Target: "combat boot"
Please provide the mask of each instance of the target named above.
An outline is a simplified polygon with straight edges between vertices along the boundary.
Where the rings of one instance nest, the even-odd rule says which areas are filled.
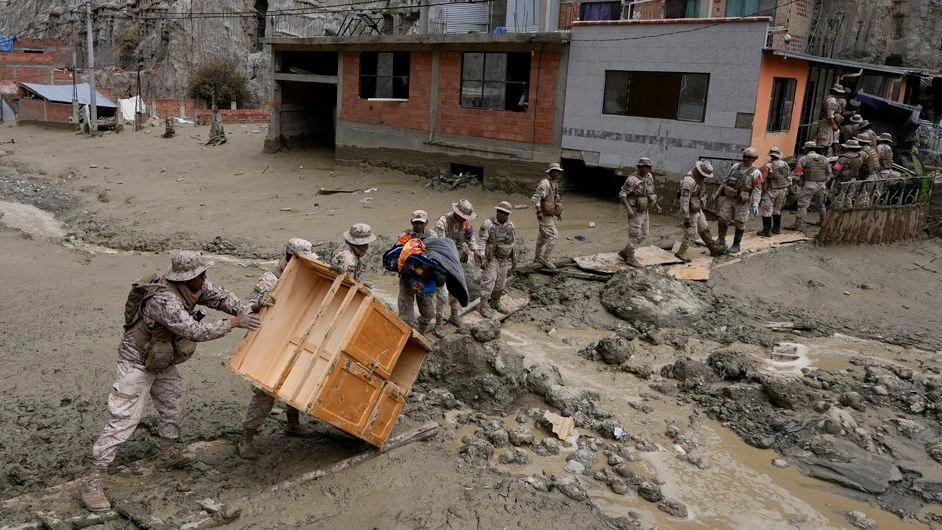
[[[723,222],[718,222],[718,234],[716,239],[717,243],[722,244],[725,248],[726,244],[726,239],[728,228],[728,224]]]
[[[700,237],[709,250],[711,256],[720,256],[726,253],[727,249],[725,243],[720,243],[713,239],[709,229],[699,232]]]
[[[457,327],[460,328],[465,324],[460,314],[460,306],[457,301],[453,301],[450,305],[451,311],[448,321]]]
[[[480,302],[478,306],[478,310],[482,317],[489,319],[493,316],[493,310],[490,305],[488,301],[482,296]]]
[[[245,429],[242,432],[240,440],[237,447],[237,451],[239,456],[244,459],[255,460],[258,456],[258,452],[254,444],[255,430]]]
[[[81,500],[90,512],[105,512],[111,509],[110,503],[103,491],[103,485],[105,470],[94,467],[91,475],[86,479],[81,496]]]
[[[781,234],[781,214],[772,214],[772,224],[771,233],[775,235]]]
[[[185,467],[198,461],[198,458],[195,454],[182,450],[177,443],[177,439],[169,438],[160,438],[160,456],[159,454],[160,465],[165,468],[170,469]]]
[[[631,267],[637,268],[641,268],[643,266],[635,258],[635,250],[626,246],[619,254],[627,264]]]
[[[761,237],[771,237],[772,233],[772,217],[762,217],[763,226],[762,230],[756,232],[757,235]]]
[[[306,436],[306,433],[301,426],[300,421],[300,414],[298,410],[290,406],[286,411],[287,421],[284,430],[285,435],[289,437],[302,437]]]
[[[733,254],[740,252],[740,244],[744,233],[744,229],[739,229],[735,229],[733,245],[728,248],[727,252]]]
[[[802,229],[802,218],[798,216],[796,216],[794,223],[791,225],[784,228],[787,230],[797,231]]]
[[[489,302],[491,307],[497,311],[501,313],[507,314],[511,311],[507,307],[501,304],[501,300],[504,294],[504,290],[495,290],[491,296]]]
[[[687,255],[688,245],[687,243],[682,243],[679,248],[677,252],[674,253],[674,256],[679,259],[685,263],[689,263],[693,260]]]

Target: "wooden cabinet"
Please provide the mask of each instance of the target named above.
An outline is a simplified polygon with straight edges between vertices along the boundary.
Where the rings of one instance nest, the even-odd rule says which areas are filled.
[[[318,261],[297,256],[289,263],[273,293],[277,304],[262,311],[262,328],[248,333],[228,365],[231,370],[289,405],[376,446],[382,447],[393,428],[430,347],[427,340],[371,295],[368,288]]]

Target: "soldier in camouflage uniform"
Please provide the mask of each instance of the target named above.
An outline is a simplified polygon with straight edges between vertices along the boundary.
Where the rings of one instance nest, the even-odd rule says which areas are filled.
[[[826,157],[816,152],[817,146],[814,141],[805,142],[803,149],[804,155],[798,160],[794,173],[799,177],[801,187],[799,192],[796,218],[793,224],[785,229],[792,230],[800,230],[802,226],[802,221],[807,212],[809,206],[813,201],[819,213],[819,222],[823,224],[827,212],[825,204],[827,185],[831,177],[831,167]]]
[[[877,151],[880,165],[881,173],[884,178],[890,176],[890,173],[893,169],[894,159],[894,155],[892,147],[894,143],[890,133],[882,133],[878,138]]]
[[[432,327],[432,321],[435,316],[435,295],[427,295],[417,292],[413,284],[407,276],[400,274],[398,297],[397,301],[399,317],[413,327],[424,333],[430,331]],[[411,229],[405,231],[399,236],[398,244],[404,244],[411,239],[424,239],[434,234],[427,228],[428,214],[423,210],[414,210],[411,216]],[[419,317],[417,325],[415,321],[414,305],[418,306]]]
[[[843,151],[834,166],[836,191],[834,194],[833,205],[838,208],[844,207],[850,203],[853,198],[850,194],[847,187],[839,185],[842,183],[858,180],[861,166],[862,167],[864,160],[861,154],[861,147],[859,143],[856,139],[851,139],[842,145]]]
[[[738,253],[744,232],[744,227],[750,213],[758,216],[758,205],[761,195],[762,175],[759,169],[753,166],[758,157],[758,153],[756,149],[749,147],[742,151],[742,162],[738,162],[733,165],[714,196],[720,196],[721,200],[718,215],[718,241],[724,245],[729,221],[733,222],[735,229],[733,245],[728,248],[727,253]]]
[[[549,269],[554,269],[556,265],[552,264],[552,254],[558,239],[558,232],[555,225],[557,219],[561,220],[563,208],[559,185],[559,181],[563,174],[563,170],[558,163],[551,163],[545,172],[547,177],[540,181],[530,201],[534,204],[539,226],[535,252],[534,261]]]
[[[479,247],[471,222],[477,215],[471,203],[466,199],[462,199],[452,205],[452,212],[441,216],[437,221],[434,231],[436,236],[449,238],[454,241],[458,250],[460,262],[465,263],[473,257],[475,262],[480,263],[484,258],[483,252]],[[436,330],[440,336],[445,322],[445,307],[446,301],[452,310],[449,319],[456,327],[461,327],[463,322],[460,316],[460,305],[457,299],[448,293],[447,287],[443,285],[438,291],[436,305]]]
[[[875,146],[871,145],[871,138],[869,134],[862,133],[855,138],[861,146],[861,152],[862,163],[858,173],[857,179],[861,181],[875,179],[881,177],[881,168],[878,154]],[[856,205],[865,208],[871,206],[875,189],[875,184],[870,182],[866,182],[859,185],[859,189],[857,197]]]
[[[846,93],[840,84],[834,84],[830,90],[830,94],[825,98],[822,110],[823,115],[819,123],[818,129],[816,137],[818,145],[826,148],[831,147],[832,151],[836,156],[840,151],[840,144],[839,127],[842,120],[840,98]]]
[[[726,249],[718,244],[711,236],[708,224],[702,209],[706,204],[707,199],[704,181],[713,175],[713,165],[708,161],[697,161],[681,180],[679,201],[683,219],[684,234],[679,249],[674,255],[686,263],[692,259],[686,254],[690,244],[698,234],[713,256],[723,255]]]
[[[857,135],[860,125],[864,120],[860,114],[853,114],[840,128],[840,136],[843,141],[853,138]]]
[[[335,250],[330,262],[331,268],[352,277],[355,281],[360,281],[362,270],[361,258],[367,254],[370,245],[377,238],[372,233],[370,225],[363,223],[356,223],[347,231],[343,233],[344,241]]]
[[[785,201],[790,181],[791,170],[788,164],[781,159],[782,155],[781,150],[777,147],[772,147],[769,152],[770,160],[761,170],[763,176],[762,193],[759,208],[764,228],[756,233],[763,237],[769,237],[773,234],[781,234],[781,211]]]
[[[655,193],[653,176],[651,172],[652,164],[649,158],[641,157],[636,165],[637,171],[627,177],[619,192],[619,200],[626,211],[629,222],[628,241],[625,247],[617,253],[629,266],[640,268],[641,264],[635,257],[635,252],[649,232],[649,209],[654,208],[659,214],[662,210]]]
[[[172,257],[170,269],[148,289],[127,326],[118,348],[117,375],[108,399],[109,421],[92,448],[93,469],[83,488],[82,501],[91,512],[110,511],[110,503],[103,491],[104,476],[120,445],[130,438],[143,416],[148,394],[154,404],[160,419],[158,429],[161,463],[166,467],[180,467],[196,462],[196,455],[181,451],[178,445],[185,398],[185,385],[176,365],[194,354],[195,343],[221,338],[235,328],[257,329],[261,322],[252,307],[221,287],[211,284],[206,278],[205,271],[214,264],[195,251],[183,251]],[[212,322],[202,322],[192,315],[197,304],[229,313],[233,318]]]
[[[285,248],[285,253],[273,269],[264,273],[259,279],[247,301],[258,306],[269,306],[274,304],[274,300],[270,294],[275,288],[289,261],[296,255],[303,255],[311,259],[319,258],[313,251],[311,242],[298,238],[291,238]],[[276,401],[275,397],[257,387],[253,387],[253,394],[247,409],[245,416],[241,438],[237,448],[239,456],[246,459],[254,459],[258,457],[258,452],[253,443],[258,429],[271,412]],[[287,421],[284,431],[286,436],[302,436],[299,410],[287,405],[286,412]]]
[[[516,267],[515,240],[515,226],[509,219],[512,208],[511,202],[503,201],[496,206],[496,215],[484,220],[479,231],[479,240],[484,247],[485,257],[482,265],[482,269],[479,311],[483,317],[488,318],[492,317],[492,309],[502,310],[499,304],[504,292],[508,271]]]

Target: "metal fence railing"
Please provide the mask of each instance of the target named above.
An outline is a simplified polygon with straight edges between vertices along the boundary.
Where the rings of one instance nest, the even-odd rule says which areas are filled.
[[[857,181],[841,182],[835,183],[832,188],[831,207],[836,210],[869,209],[883,209],[927,205],[932,194],[933,179],[929,177],[904,177],[902,178],[881,178]]]

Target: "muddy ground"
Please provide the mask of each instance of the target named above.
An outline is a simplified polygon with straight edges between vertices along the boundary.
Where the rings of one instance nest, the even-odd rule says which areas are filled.
[[[441,424],[440,434],[283,493],[265,492],[273,484],[363,451],[363,445],[334,435],[309,420],[314,436],[300,439],[280,435],[281,414],[272,417],[258,439],[264,455],[254,463],[240,460],[234,450],[250,386],[223,366],[241,339],[238,333],[203,345],[183,369],[189,393],[184,440],[198,445],[202,462],[194,471],[154,471],[156,417],[151,412],[133,438],[120,450],[107,491],[124,515],[110,527],[176,527],[205,518],[232,528],[322,527],[327,528],[638,528],[750,528],[917,527],[937,525],[942,482],[939,410],[942,328],[939,238],[883,246],[823,247],[810,242],[780,248],[714,269],[709,282],[680,284],[654,271],[621,273],[607,283],[521,273],[512,280],[516,295],[530,303],[498,327],[479,325],[444,338],[433,352],[396,431],[434,420]],[[3,127],[0,140],[16,139],[0,157],[0,269],[5,287],[0,319],[1,394],[0,467],[0,525],[36,521],[39,510],[66,516],[82,514],[73,481],[87,472],[90,447],[103,425],[127,283],[149,271],[164,269],[175,249],[198,248],[217,257],[210,279],[244,295],[290,236],[308,237],[326,253],[352,222],[369,221],[381,236],[368,271],[382,299],[394,302],[396,279],[380,270],[378,256],[418,207],[437,217],[463,196],[485,212],[502,199],[525,205],[527,197],[468,188],[448,194],[425,189],[426,179],[371,165],[336,166],[329,153],[296,150],[262,154],[263,128],[231,127],[229,144],[202,148],[208,128],[183,129],[174,139],[161,139],[156,131],[91,137],[30,127]],[[615,201],[570,195],[561,227],[560,255],[581,255],[620,248],[626,223]],[[546,409],[574,417],[578,427],[570,440],[554,442],[542,414]],[[667,243],[680,233],[677,219],[660,215],[653,220],[650,243]],[[513,212],[523,248],[532,248],[536,226],[532,208]],[[684,311],[664,313],[665,300],[683,301]],[[214,519],[202,499],[227,506]],[[319,188],[345,188],[358,193],[317,194]]]

